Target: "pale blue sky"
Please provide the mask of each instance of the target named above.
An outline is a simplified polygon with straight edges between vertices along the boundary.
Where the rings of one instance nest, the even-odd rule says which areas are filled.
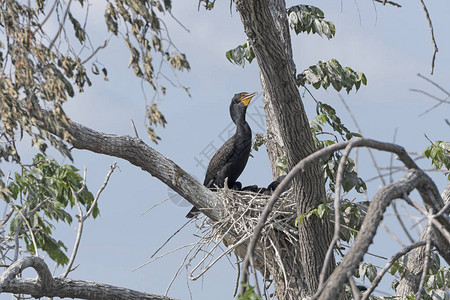
[[[98,54],[99,60],[108,67],[109,83],[91,75],[94,85],[70,101],[65,107],[67,114],[75,121],[103,132],[128,135],[135,135],[129,119],[134,119],[140,137],[202,182],[205,170],[195,161],[202,158],[201,152],[211,143],[219,147],[223,130],[230,124],[228,108],[232,96],[240,91],[261,92],[257,61],[243,68],[229,63],[225,56],[226,51],[246,41],[239,16],[234,10],[230,16],[229,1],[217,1],[214,11],[197,10],[197,1],[173,1],[173,15],[191,31],[187,32],[168,16],[166,20],[172,39],[180,50],[186,53],[192,70],[179,74],[178,81],[190,88],[192,98],[188,98],[182,89],[168,87],[167,97],[158,104],[168,122],[165,129],[158,127],[156,132],[163,138],[158,145],[151,144],[145,133],[144,120],[145,103],[140,82],[128,67],[129,54],[120,41],[112,39],[109,47]],[[334,22],[337,30],[336,37],[331,40],[314,35],[292,36],[297,71],[301,71],[319,60],[338,59],[342,65],[364,72],[368,79],[368,86],[362,86],[358,92],[342,93],[356,116],[365,136],[382,141],[391,141],[396,127],[398,130],[397,142],[411,152],[421,152],[428,144],[424,134],[433,140],[449,140],[449,127],[442,121],[449,116],[448,107],[442,107],[421,117],[417,116],[434,104],[433,100],[408,90],[412,88],[420,88],[442,97],[438,90],[418,77],[417,73],[429,76],[432,48],[428,25],[419,1],[399,1],[404,7],[398,8],[376,4],[376,12],[371,1],[326,1],[306,3],[316,5],[324,11],[326,19]],[[87,221],[76,264],[81,264],[69,277],[76,279],[90,280],[162,295],[181,262],[185,252],[176,253],[134,272],[130,271],[148,260],[150,255],[175,231],[186,222],[184,216],[190,208],[178,206],[169,201],[140,217],[144,211],[167,197],[168,188],[149,174],[121,160],[84,151],[73,150],[76,166],[80,169],[88,167],[88,187],[94,193],[102,183],[110,164],[117,160],[119,168],[113,175],[100,200],[100,218]],[[437,55],[434,80],[445,88],[450,89],[447,83],[450,76],[450,40],[447,33],[450,7],[446,1],[427,1],[440,51]],[[207,273],[204,280],[190,283],[193,299],[231,299],[237,272],[225,259]],[[271,173],[265,150],[260,150],[250,160],[240,179],[244,185],[267,185],[271,180]],[[334,90],[317,91],[310,87],[316,98],[335,107],[343,122],[351,129],[356,130]],[[90,27],[96,31],[90,35],[96,46],[109,36],[104,29],[102,8],[95,6],[90,9]],[[381,230],[371,251],[388,257],[400,246]],[[194,241],[195,226],[186,228],[166,246],[166,251]],[[184,299],[189,299],[184,268],[168,295]],[[75,237],[74,224],[70,227],[60,223],[57,231],[58,237],[71,249]],[[374,176],[375,171],[365,151],[360,157],[360,173],[365,179]],[[310,118],[314,117],[315,103],[306,93],[304,103]],[[262,99],[258,97],[249,112],[255,114],[262,109]],[[432,174],[442,192],[446,178],[440,174]],[[373,196],[381,182],[375,181],[369,185],[369,195]],[[249,119],[253,132],[261,132],[260,123]],[[378,155],[382,166],[389,165],[389,155]],[[385,220],[393,230],[397,232],[397,223]],[[51,151],[60,162],[70,163]],[[421,166],[429,169],[430,163],[424,161]],[[147,95],[151,98],[151,88],[145,87]],[[387,284],[380,289],[391,293]],[[298,2],[287,1],[290,7]],[[2,300],[11,296],[1,295]]]

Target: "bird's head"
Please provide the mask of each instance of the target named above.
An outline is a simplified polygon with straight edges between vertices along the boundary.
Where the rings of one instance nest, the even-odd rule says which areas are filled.
[[[236,124],[236,120],[242,118],[245,120],[245,116],[246,110],[252,98],[258,94],[256,93],[249,93],[243,92],[241,93],[235,94],[233,98],[232,99],[230,107],[230,114],[232,119]]]
[[[242,93],[235,94],[232,100],[232,104],[237,104],[240,106],[244,105],[246,107],[248,106],[252,98],[258,94],[257,92],[253,93],[242,92]]]

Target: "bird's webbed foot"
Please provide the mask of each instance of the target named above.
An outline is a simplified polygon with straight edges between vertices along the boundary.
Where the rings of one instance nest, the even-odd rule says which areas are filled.
[[[237,181],[229,188],[237,191],[243,190],[242,189],[242,183]]]

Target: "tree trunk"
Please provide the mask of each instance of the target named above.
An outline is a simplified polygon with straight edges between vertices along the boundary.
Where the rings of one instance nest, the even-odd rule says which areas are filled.
[[[254,50],[260,68],[266,116],[268,123],[268,151],[272,164],[278,155],[286,155],[288,169],[292,167],[303,158],[314,152],[315,148],[307,118],[295,80],[295,70],[290,49],[286,44],[290,41],[287,21],[285,0],[243,0],[234,2],[240,14],[245,32]],[[291,294],[284,296],[277,292],[278,299],[298,299],[298,295],[304,296],[313,294],[318,286],[319,276],[327,249],[331,240],[331,227],[328,218],[321,220],[313,217],[302,224],[299,228],[299,247],[296,257],[285,258],[290,261],[299,259],[302,267],[302,273],[297,272],[288,275],[296,278],[295,282],[305,282],[306,286],[298,286],[292,290]],[[293,183],[294,192],[298,205],[298,215],[304,214],[312,210],[325,201],[325,193],[323,176],[318,165],[314,165],[298,176]],[[334,268],[335,263],[333,259],[327,271],[327,277]],[[273,279],[278,280],[275,275]]]

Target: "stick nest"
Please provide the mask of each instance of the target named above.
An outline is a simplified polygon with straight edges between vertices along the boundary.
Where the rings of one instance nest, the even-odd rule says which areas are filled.
[[[213,222],[205,217],[199,227],[199,240],[197,244],[197,251],[192,251],[188,264],[195,258],[198,253],[203,253],[203,260],[190,270],[189,279],[194,280],[199,278],[222,257],[234,251],[237,256],[244,257],[247,243],[252,235],[262,212],[270,196],[251,192],[237,191],[225,188],[217,191],[217,197],[224,207],[223,217],[218,222]],[[282,257],[289,251],[297,248],[298,242],[298,231],[295,225],[295,220],[297,216],[297,207],[291,189],[283,193],[276,202],[267,220],[255,252],[255,265],[262,273],[266,280],[274,271],[286,275]],[[216,256],[216,251],[222,241],[229,248]],[[271,262],[276,265],[266,265]]]

